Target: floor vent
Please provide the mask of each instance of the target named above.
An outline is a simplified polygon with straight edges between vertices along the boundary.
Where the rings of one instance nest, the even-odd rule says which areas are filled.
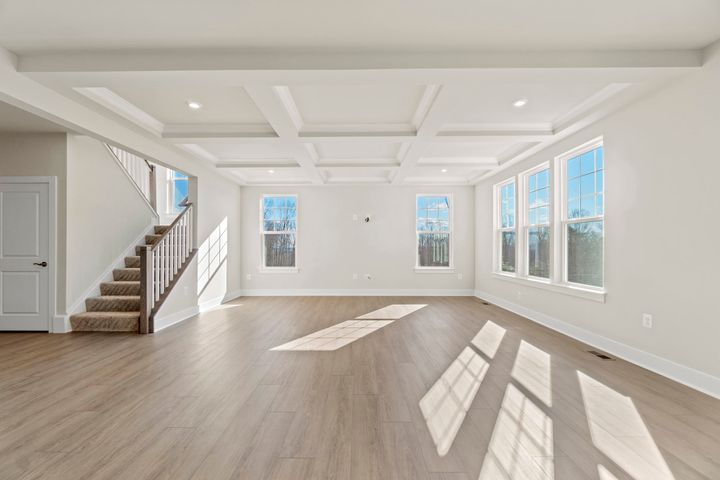
[[[596,351],[592,350],[588,352],[603,360],[613,360],[615,359],[603,353]]]

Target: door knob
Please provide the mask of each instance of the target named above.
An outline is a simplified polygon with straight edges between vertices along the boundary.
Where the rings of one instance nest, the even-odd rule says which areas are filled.
[[[48,263],[45,261],[44,261],[40,263],[33,263],[33,265],[44,267],[47,267]]]

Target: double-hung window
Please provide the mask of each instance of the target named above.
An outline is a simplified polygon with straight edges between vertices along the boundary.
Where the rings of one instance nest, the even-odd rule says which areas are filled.
[[[448,194],[441,195],[417,195],[416,200],[416,239],[417,249],[416,268],[452,268],[452,197]]]
[[[532,285],[553,290],[564,287],[561,291],[600,301],[604,300],[604,153],[601,137],[557,157],[554,163],[546,162],[494,185],[494,271],[506,280],[528,282]]]
[[[512,273],[516,271],[516,266],[517,235],[516,226],[516,183],[514,178],[501,184],[496,187],[496,243],[499,247],[496,253],[499,271]]]
[[[546,279],[550,278],[551,229],[550,222],[551,215],[550,204],[550,170],[548,165],[542,165],[524,175],[525,201],[525,247],[526,271],[528,276]]]
[[[296,195],[264,195],[261,201],[261,236],[263,269],[296,269],[296,263],[298,203]]]
[[[602,143],[597,143],[586,146],[580,150],[559,158],[563,174],[565,188],[564,193],[564,206],[562,210],[562,223],[564,240],[565,282],[596,287],[603,287],[604,227],[604,155]]]

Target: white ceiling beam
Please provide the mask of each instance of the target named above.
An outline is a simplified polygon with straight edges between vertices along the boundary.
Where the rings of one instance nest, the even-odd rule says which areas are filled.
[[[345,52],[317,53],[297,51],[249,50],[200,50],[175,49],[146,52],[135,50],[111,52],[78,51],[35,53],[19,56],[17,69],[22,72],[136,72],[260,70],[357,70],[380,69],[510,69],[527,68],[534,69],[557,68],[657,68],[698,67],[702,66],[703,50],[599,51],[516,52],[442,52],[438,53],[396,52]]]
[[[312,184],[323,184],[323,178],[315,166],[315,162],[298,138],[298,129],[292,116],[286,106],[287,99],[283,98],[282,89],[278,91],[274,86],[254,84],[245,86],[245,89],[257,107],[280,138],[287,141],[289,154],[293,156],[306,173]]]

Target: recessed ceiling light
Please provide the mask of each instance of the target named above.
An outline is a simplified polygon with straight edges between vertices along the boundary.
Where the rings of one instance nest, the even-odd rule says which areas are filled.
[[[442,174],[443,173],[447,173],[448,170],[446,168],[442,168],[444,169],[441,169]]]
[[[526,105],[528,101],[526,98],[522,98],[517,100],[513,103],[513,107],[520,108]]]
[[[199,102],[191,100],[187,101],[187,105],[190,109],[197,110],[198,110],[203,107],[202,106]]]
[[[275,172],[275,171],[271,169],[269,170],[268,171],[269,174],[274,174]]]

